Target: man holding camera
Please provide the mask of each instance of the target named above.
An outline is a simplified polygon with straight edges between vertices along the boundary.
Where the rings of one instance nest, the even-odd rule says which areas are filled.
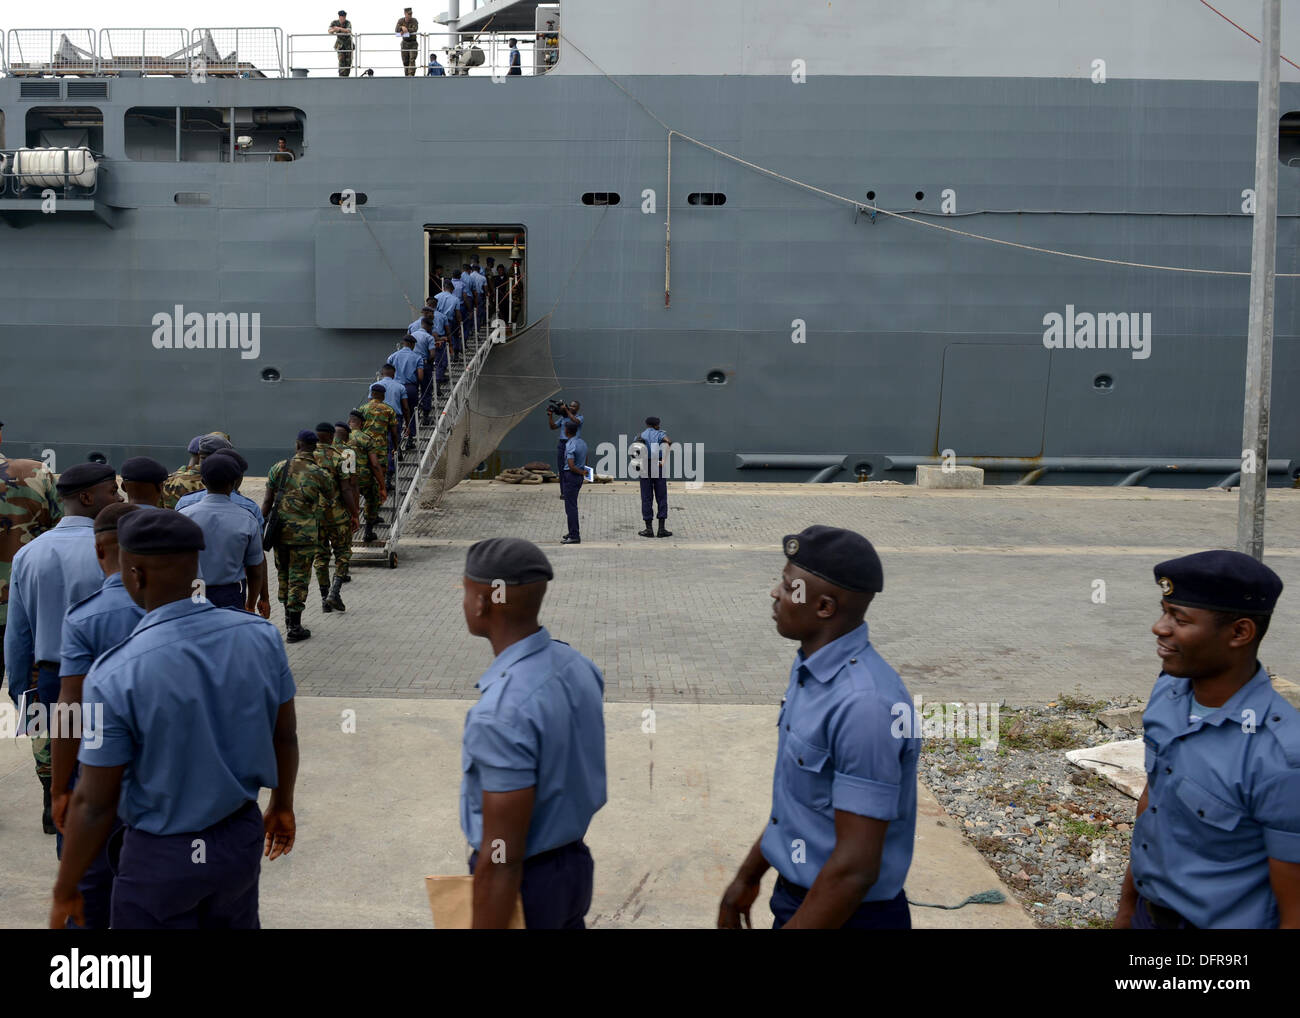
[[[568,440],[565,435],[564,426],[567,422],[573,422],[576,426],[575,437],[580,437],[584,418],[580,411],[580,403],[575,399],[566,406],[562,400],[551,400],[547,406],[548,425],[551,430],[560,430],[560,436],[557,445],[557,473],[563,479],[566,473],[566,447]]]

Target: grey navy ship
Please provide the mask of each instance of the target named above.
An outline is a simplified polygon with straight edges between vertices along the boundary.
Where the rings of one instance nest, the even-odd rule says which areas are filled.
[[[1050,470],[1043,482],[1114,483],[1156,469],[1144,483],[1206,486],[1240,454],[1253,198],[1259,4],[1251,0],[998,0],[806,0],[563,0],[558,4],[496,0],[471,10],[453,9],[420,43],[417,75],[387,65],[370,77],[365,37],[344,77],[328,39],[307,40],[257,28],[7,30],[0,90],[0,395],[10,455],[150,455],[178,464],[191,435],[226,430],[258,471],[281,456],[297,430],[347,413],[425,299],[436,265],[516,254],[523,280],[516,327],[542,322],[560,395],[581,400],[592,450],[657,415],[675,440],[701,444],[709,480],[910,479],[910,466],[944,456],[991,464],[990,481]],[[1300,70],[1282,63],[1279,208],[1271,450],[1272,484],[1291,484],[1300,455],[1300,345],[1297,341],[1300,191]],[[539,408],[500,441],[500,465],[554,457],[554,438]],[[1281,52],[1300,61],[1300,19],[1284,11]],[[528,58],[524,74],[508,76],[507,38],[519,37]],[[428,77],[424,61],[451,39],[450,74]]]

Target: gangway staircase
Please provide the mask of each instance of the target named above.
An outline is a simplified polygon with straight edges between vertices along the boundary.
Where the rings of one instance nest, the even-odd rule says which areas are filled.
[[[449,355],[448,382],[442,383],[432,401],[432,412],[428,415],[417,413],[418,426],[414,450],[399,451],[393,483],[389,485],[388,498],[380,508],[380,522],[374,527],[378,541],[368,542],[361,540],[365,532],[364,509],[360,526],[353,536],[352,562],[386,562],[390,568],[397,568],[397,547],[405,520],[419,504],[423,488],[431,478],[445,455],[457,423],[465,412],[485,362],[493,345],[491,327],[485,323],[474,329],[465,329],[460,358]],[[402,435],[402,447],[406,444],[405,429]]]

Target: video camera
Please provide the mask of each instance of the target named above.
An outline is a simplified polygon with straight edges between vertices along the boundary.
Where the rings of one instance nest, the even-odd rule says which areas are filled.
[[[566,412],[566,408],[567,404],[562,400],[556,399],[552,399],[548,401],[547,408],[549,412],[557,415],[564,416]]]

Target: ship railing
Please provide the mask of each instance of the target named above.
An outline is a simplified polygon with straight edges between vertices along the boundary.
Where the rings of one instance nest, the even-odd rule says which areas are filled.
[[[93,75],[98,73],[99,63],[94,29],[10,29],[7,35],[7,44],[4,51],[6,73],[15,76]]]
[[[366,71],[373,71],[373,76],[398,76],[406,73],[400,37],[394,32],[381,33],[355,33],[351,34],[352,46],[350,51],[338,51],[334,45],[341,36],[324,33],[292,34],[288,36],[287,50],[289,71],[294,77],[339,75],[341,68],[338,57],[340,52],[350,52],[351,59],[346,77],[363,77]],[[424,76],[427,63],[427,35],[417,34],[413,69],[416,76]]]
[[[518,38],[521,56],[521,74],[542,74],[558,61],[558,37],[554,38],[554,46],[533,45],[532,37],[511,36],[504,34],[434,32],[418,34],[413,76],[427,77],[430,54],[436,54],[445,76],[484,76],[503,77],[508,75],[510,56],[509,37]],[[382,33],[354,33],[350,64],[344,77],[355,78],[373,76],[388,77],[404,75],[406,71],[400,37],[395,32]],[[338,36],[325,33],[290,34],[287,38],[287,61],[290,74],[296,77],[338,75],[341,69],[335,44]]]
[[[98,185],[105,168],[103,153],[90,150],[96,164],[94,183],[88,187],[76,184],[70,179],[72,174],[66,158],[62,176],[62,183],[56,186],[45,180],[38,183],[29,182],[36,177],[47,178],[52,175],[47,172],[18,172],[14,170],[16,152],[21,150],[9,149],[0,149],[0,197],[26,198],[45,197],[44,191],[52,191],[56,197],[94,197],[98,192]]]
[[[188,52],[190,48],[190,33],[184,28],[116,28],[99,30],[97,74],[116,75],[124,72],[137,72],[143,76],[152,75],[187,76],[191,70]]]
[[[230,28],[196,28],[191,30],[188,51],[192,74],[200,71],[206,75],[236,78],[285,77],[284,36],[281,29],[270,27],[234,27]]]

